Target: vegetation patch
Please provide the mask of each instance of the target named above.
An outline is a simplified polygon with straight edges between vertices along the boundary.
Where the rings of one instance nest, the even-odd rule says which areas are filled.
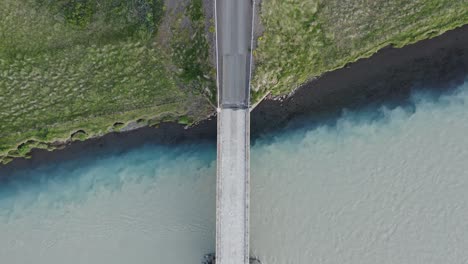
[[[167,14],[162,0],[1,0],[0,8],[0,161],[9,161],[13,157],[24,156],[32,147],[55,148],[52,142],[65,142],[103,135],[118,122],[127,123],[143,118],[159,122],[163,113],[170,113],[176,121],[179,116],[189,116],[194,120],[200,120],[213,110],[196,85],[188,77],[186,82],[181,82],[180,71],[176,70],[173,52],[157,41],[158,29]],[[194,52],[190,46],[180,47],[180,53]],[[187,27],[201,29],[189,21]],[[39,143],[20,145],[31,140]],[[87,131],[83,133],[73,133],[79,130]]]
[[[180,124],[187,125],[191,123],[193,121],[187,116],[183,116],[179,117],[178,123]]]
[[[125,125],[125,124],[121,122],[117,122],[115,123],[114,123],[112,128],[113,128],[114,131],[120,131]]]
[[[380,49],[388,45],[399,47],[424,39],[438,35],[446,31],[468,23],[468,2],[464,0],[381,0],[367,1],[345,0],[262,0],[261,19],[265,29],[263,36],[258,39],[258,48],[253,52],[257,63],[252,85],[252,99],[257,100],[269,91],[274,95],[288,94],[300,85],[311,79],[324,73],[341,67],[360,58],[368,57]]]
[[[85,29],[93,28],[95,34],[103,34],[110,35],[109,32],[116,33],[119,31],[127,33],[147,33],[151,34],[156,31],[164,15],[164,0],[65,0],[35,0],[36,4],[36,8],[47,8],[49,12],[55,16],[57,21],[64,21],[68,25],[75,26],[76,28]]]
[[[75,132],[71,135],[71,140],[74,141],[82,141],[86,140],[88,136],[86,132],[83,130],[79,130]]]

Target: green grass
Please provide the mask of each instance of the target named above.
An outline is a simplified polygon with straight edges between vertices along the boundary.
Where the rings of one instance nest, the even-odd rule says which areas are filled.
[[[252,83],[253,88],[252,97],[254,101],[262,97],[265,93],[270,92],[274,95],[288,94],[303,83],[328,71],[340,68],[349,63],[361,58],[368,57],[383,47],[391,44],[397,47],[435,36],[461,25],[468,23],[468,2],[464,0],[380,0],[368,1],[346,0],[262,0],[261,20],[265,28],[264,35],[258,40],[258,48],[253,52],[257,62],[255,74]]]
[[[191,122],[189,117],[187,116],[181,116],[178,121],[179,124],[187,125],[191,123],[189,122]]]
[[[171,47],[167,47],[157,41],[158,29],[165,16],[165,7],[161,0],[1,0],[0,5],[0,161],[6,162],[15,157],[27,157],[30,149],[35,147],[52,149],[55,141],[81,140],[119,130],[130,121],[155,125],[162,121],[180,121],[179,117],[193,122],[203,118],[213,110],[199,85],[210,85],[211,78],[203,78],[203,72],[210,72],[207,53],[202,52],[184,62],[200,65],[203,69],[188,75],[176,69],[178,64]],[[204,28],[198,26],[205,17],[198,15],[188,25],[191,32],[199,35],[196,47],[181,46],[178,52],[197,53],[193,50],[204,48]],[[173,29],[168,36],[174,43],[188,30],[183,26]],[[180,16],[192,17],[191,7],[186,7]],[[198,13],[202,7],[196,7]]]

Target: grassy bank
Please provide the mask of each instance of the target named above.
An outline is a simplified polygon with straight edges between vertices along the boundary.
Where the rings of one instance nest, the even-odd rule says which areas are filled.
[[[0,161],[6,162],[15,157],[26,157],[30,149],[36,147],[53,149],[56,141],[81,140],[121,129],[131,121],[143,124],[156,124],[162,121],[178,121],[187,124],[204,118],[212,109],[205,95],[211,96],[214,84],[213,77],[204,72],[212,72],[208,59],[204,29],[200,24],[205,23],[200,0],[175,1],[173,9],[168,10],[162,0],[5,0],[0,3]],[[177,17],[180,23],[164,31],[160,28],[167,17]],[[196,35],[196,42],[191,39],[191,35]],[[164,42],[160,40],[164,33]],[[197,17],[191,14],[198,12]]]
[[[287,94],[303,83],[326,72],[339,68],[360,58],[368,57],[383,47],[390,45],[398,47],[435,36],[461,25],[468,23],[468,2],[464,0],[390,0],[359,1],[353,0],[287,0],[263,0],[261,10],[261,20],[265,29],[263,34],[258,41],[258,48],[253,52],[256,59],[256,72],[252,83],[254,91],[252,97],[255,101],[269,91],[274,95]]]
[[[202,119],[214,110],[212,106],[216,99],[215,68],[211,64],[206,29],[214,25],[205,19],[202,0],[0,0],[0,162],[7,162],[16,157],[27,157],[32,148],[54,149],[64,142],[85,139],[124,129],[128,126],[156,125],[163,121],[173,121],[187,125]],[[468,23],[468,3],[464,0],[284,0],[262,0],[260,15],[264,30],[254,54],[256,66],[252,82],[252,104],[270,92],[274,95],[288,94],[300,85],[324,73],[344,66],[349,63],[368,56],[388,45],[401,46],[438,35],[446,31]]]

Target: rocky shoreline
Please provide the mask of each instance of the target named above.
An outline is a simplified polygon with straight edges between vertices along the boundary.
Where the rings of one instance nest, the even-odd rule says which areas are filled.
[[[387,47],[369,58],[360,60],[341,69],[326,73],[296,89],[294,93],[284,98],[266,97],[251,113],[251,133],[253,138],[282,128],[293,118],[306,115],[314,120],[325,116],[338,115],[343,108],[353,109],[369,104],[383,103],[392,100],[402,102],[407,99],[413,90],[421,88],[442,92],[463,82],[468,74],[468,25],[465,26],[452,30],[432,39],[426,40],[400,48]],[[118,133],[110,133],[98,138],[68,143],[62,148],[50,152],[42,149],[33,149],[31,159],[18,158],[5,165],[0,165],[0,179],[5,178],[14,171],[34,168],[40,165],[74,159],[94,153],[100,154],[125,151],[146,144],[174,144],[207,141],[216,143],[216,117],[210,117],[189,128],[176,123],[164,123],[156,127],[145,127]]]

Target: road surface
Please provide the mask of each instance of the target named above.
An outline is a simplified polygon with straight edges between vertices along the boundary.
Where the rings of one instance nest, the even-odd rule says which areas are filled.
[[[217,47],[217,73],[218,95],[218,127],[217,188],[216,215],[216,264],[249,264],[249,184],[250,164],[249,160],[250,148],[250,124],[249,99],[250,74],[253,4],[251,0],[215,0]]]
[[[251,0],[216,0],[216,25],[217,43],[218,95],[218,106],[222,108],[249,108],[250,60],[251,54],[250,54],[252,35],[252,6],[253,4]]]

